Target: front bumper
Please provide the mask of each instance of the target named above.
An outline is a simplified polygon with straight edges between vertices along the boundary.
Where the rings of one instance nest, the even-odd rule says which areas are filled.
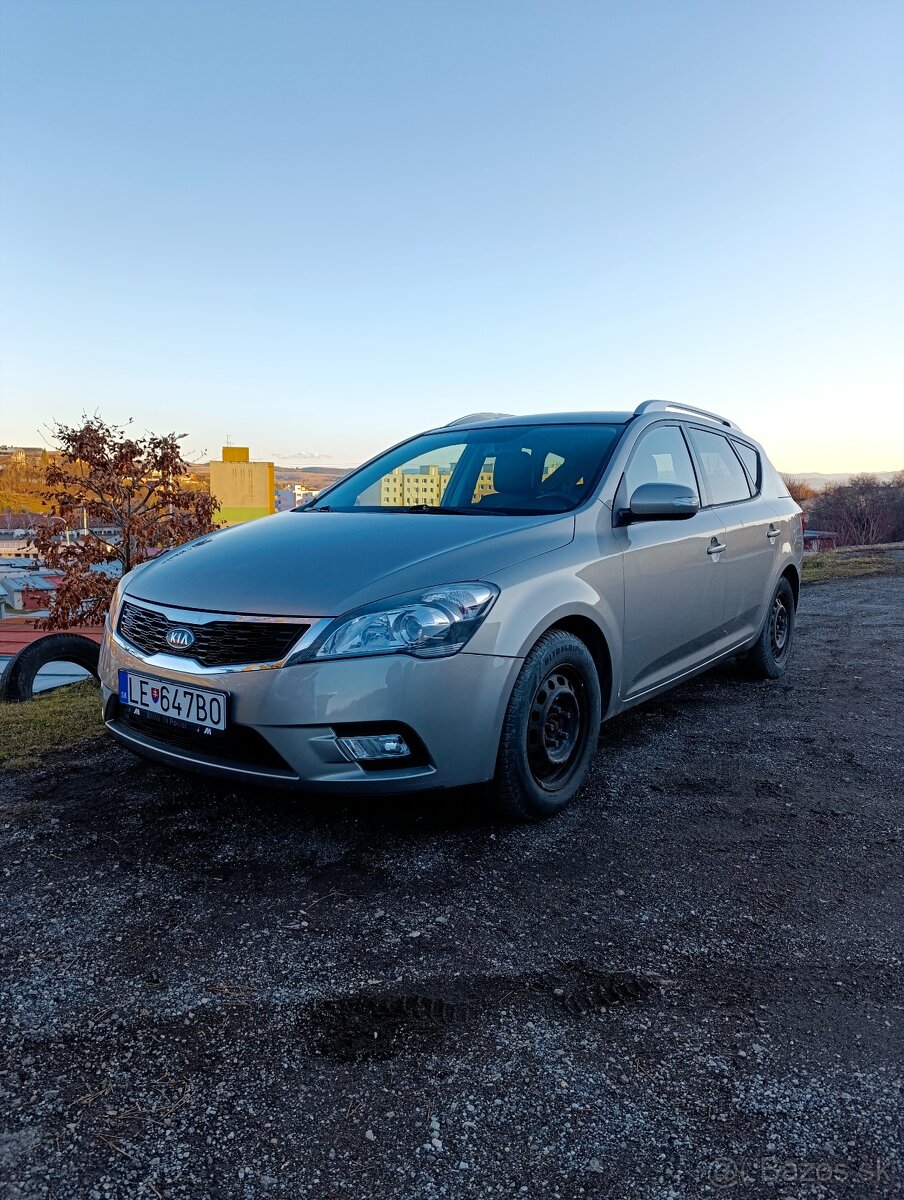
[[[493,777],[505,707],[523,660],[462,652],[448,658],[429,660],[397,655],[275,667],[251,667],[198,674],[183,660],[170,655],[140,656],[107,630],[102,646],[99,666],[107,728],[117,740],[139,754],[178,767],[237,781],[337,793],[392,793],[475,784]],[[130,720],[117,703],[119,669],[228,693],[231,699],[227,735],[201,746],[204,739],[163,734],[153,723]],[[374,770],[348,761],[337,745],[337,736],[379,726],[412,734],[419,751],[407,767],[402,759]]]

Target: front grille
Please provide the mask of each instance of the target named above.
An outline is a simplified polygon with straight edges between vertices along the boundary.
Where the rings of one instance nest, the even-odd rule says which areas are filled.
[[[160,613],[126,602],[123,606],[118,625],[119,635],[146,655],[164,653],[192,659],[204,667],[230,666],[280,661],[286,655],[293,644],[309,628],[308,624],[270,621],[215,621],[199,624],[187,622],[172,622]],[[173,647],[167,643],[166,636],[170,629],[188,629],[192,634],[195,642],[188,648]]]
[[[262,735],[250,727],[232,724],[225,733],[206,735],[198,731],[170,724],[152,715],[135,715],[122,705],[114,695],[108,704],[106,718],[151,740],[172,748],[186,750],[199,757],[215,762],[219,761],[252,767],[275,769],[294,776],[292,768]]]

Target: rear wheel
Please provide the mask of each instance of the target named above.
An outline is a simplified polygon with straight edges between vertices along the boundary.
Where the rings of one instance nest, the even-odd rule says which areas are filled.
[[[565,631],[553,630],[543,636],[526,658],[510,698],[502,730],[493,790],[496,805],[505,815],[524,820],[538,820],[564,810],[584,782],[596,747],[601,715],[601,694],[595,663],[585,643]]]
[[[795,621],[794,595],[788,580],[783,577],[778,583],[772,598],[766,620],[756,643],[744,661],[748,673],[754,677],[773,679],[781,677],[787,669],[792,652]]]

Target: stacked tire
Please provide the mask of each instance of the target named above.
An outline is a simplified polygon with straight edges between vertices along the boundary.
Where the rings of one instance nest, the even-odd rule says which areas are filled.
[[[62,662],[71,663],[88,671],[94,678],[98,679],[99,645],[90,638],[77,634],[62,633],[47,635],[35,641],[18,652],[10,661],[0,677],[0,700],[12,703],[26,702],[33,698],[35,677],[41,669],[51,663]]]

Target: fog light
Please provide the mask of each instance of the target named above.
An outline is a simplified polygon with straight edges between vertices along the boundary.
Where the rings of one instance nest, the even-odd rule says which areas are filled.
[[[377,734],[369,735],[339,737],[336,742],[344,754],[352,761],[369,761],[405,758],[411,754],[410,749],[402,736],[397,734]]]

